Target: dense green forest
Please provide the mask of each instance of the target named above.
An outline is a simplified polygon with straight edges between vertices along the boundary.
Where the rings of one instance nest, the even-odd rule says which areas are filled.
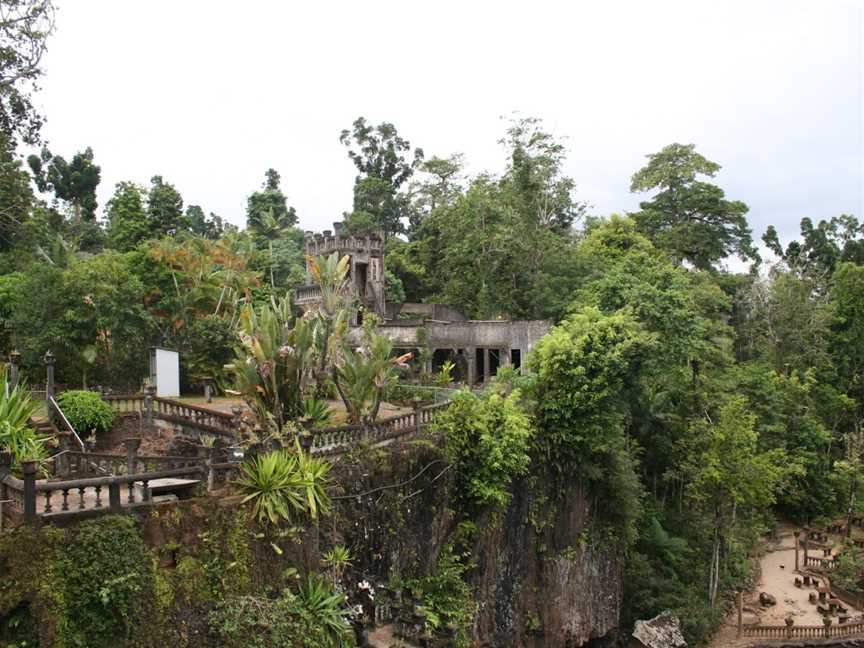
[[[438,425],[452,432],[454,461],[461,462],[475,506],[500,506],[511,478],[525,474],[528,452],[557,479],[584,483],[609,526],[597,532],[625,548],[627,559],[623,627],[668,608],[681,615],[690,639],[704,639],[719,621],[725,596],[748,577],[753,548],[778,515],[803,524],[861,510],[864,459],[864,227],[851,215],[819,214],[801,221],[798,239],[782,243],[775,228],[753,234],[747,220],[748,206],[714,183],[721,165],[702,156],[695,145],[671,143],[633,170],[630,189],[642,198],[638,212],[596,215],[564,171],[567,148],[535,118],[515,118],[502,133],[504,172],[466,175],[463,155],[430,156],[434,141],[416,147],[392,124],[358,119],[334,139],[357,169],[353,203],[342,217],[352,232],[386,231],[387,300],[447,303],[476,319],[550,319],[556,326],[534,351],[525,376],[506,375],[519,398],[489,394],[452,411]],[[284,191],[291,179],[262,168],[262,185],[249,188],[244,228],[185,198],[166,176],[118,182],[105,206],[96,202],[101,173],[97,150],[52,152],[39,141],[40,118],[19,83],[36,80],[39,70],[11,57],[0,57],[0,64],[22,76],[0,87],[0,352],[20,351],[29,381],[42,381],[40,358],[50,349],[57,357],[57,380],[72,387],[138,388],[147,372],[147,347],[159,343],[182,353],[184,389],[193,390],[209,375],[226,382],[225,365],[234,358],[242,307],[269,303],[305,281],[302,215],[289,205]],[[490,467],[465,438],[474,421],[498,430],[506,461]],[[728,270],[740,261],[750,265],[747,273]],[[531,425],[530,449],[520,438]],[[758,239],[772,254],[760,259]]]

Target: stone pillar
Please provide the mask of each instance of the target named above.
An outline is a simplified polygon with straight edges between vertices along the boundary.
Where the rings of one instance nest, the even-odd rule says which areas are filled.
[[[207,481],[207,491],[209,492],[214,490],[215,486],[215,480],[216,474],[213,465],[218,462],[218,457],[221,449],[214,447],[209,448],[207,463],[208,472]]]
[[[55,386],[55,381],[54,368],[56,360],[52,352],[48,350],[43,357],[43,361],[46,367],[46,401],[47,401],[54,396]]]
[[[155,395],[156,389],[154,385],[148,385],[144,389],[145,424],[148,430],[153,426],[153,399]]]
[[[793,534],[794,538],[795,548],[795,570],[797,573],[800,569],[799,558],[799,532],[797,529]]]
[[[743,589],[739,589],[737,593],[737,634],[740,638],[743,634]]]
[[[473,388],[476,381],[476,347],[466,347],[465,350],[467,369],[467,380],[469,388]]]
[[[14,390],[17,386],[19,382],[19,377],[21,354],[17,350],[13,350],[9,356],[10,371],[9,374],[9,389]]]
[[[126,449],[127,461],[127,474],[136,474],[137,462],[137,453],[141,444],[141,438],[124,438],[124,444]]]
[[[511,348],[505,348],[503,349],[499,349],[499,367],[508,367],[511,363]]]
[[[108,484],[109,498],[109,507],[112,512],[119,513],[122,507],[120,489],[120,483],[113,480]]]
[[[36,475],[38,467],[38,462],[34,461],[22,461],[21,465],[22,469],[24,486],[24,517],[26,521],[34,521],[37,519],[36,506]]]
[[[490,359],[490,352],[489,348],[483,348],[483,357],[484,363],[483,374],[483,382],[486,386],[489,382],[491,374]]]
[[[11,469],[13,458],[13,456],[11,452],[4,451],[0,453],[0,500],[6,500],[7,498],[6,487],[2,480],[11,473]]]
[[[809,537],[809,528],[805,528],[803,532],[804,534],[804,562],[803,567],[806,569],[808,565],[808,559]]]

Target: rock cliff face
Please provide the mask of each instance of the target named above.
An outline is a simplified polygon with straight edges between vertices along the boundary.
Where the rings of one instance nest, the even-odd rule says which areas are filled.
[[[614,546],[602,547],[590,539],[591,514],[585,495],[575,486],[556,492],[539,478],[515,485],[513,498],[505,513],[485,514],[473,521],[477,529],[469,544],[474,566],[469,575],[478,609],[472,635],[479,646],[531,648],[579,646],[617,627],[622,594],[623,558]],[[370,494],[341,501],[329,542],[340,542],[352,547],[363,547],[356,566],[385,583],[392,573],[400,575],[432,571],[441,551],[455,537],[459,507],[454,476],[436,449],[430,446],[406,446],[344,462],[339,468],[339,481],[349,485],[348,492]],[[412,481],[397,489],[374,490],[390,484],[399,484]]]

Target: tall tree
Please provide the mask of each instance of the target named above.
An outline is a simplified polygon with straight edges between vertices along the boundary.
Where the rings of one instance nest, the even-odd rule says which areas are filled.
[[[27,172],[21,168],[22,164],[15,155],[14,145],[4,134],[0,134],[0,251],[8,250],[14,241],[23,224],[28,220],[34,199]]]
[[[833,273],[839,263],[847,261],[864,266],[864,223],[860,223],[854,216],[844,214],[827,220],[822,220],[815,226],[810,218],[802,219],[800,225],[801,241],[793,240],[783,249],[774,225],[768,227],[763,237],[763,241],[769,249],[783,261],[790,270],[799,274],[805,274],[817,279],[821,278],[826,279]]]
[[[41,60],[46,50],[47,40],[54,28],[54,8],[52,0],[0,0],[0,130],[6,138],[13,141],[20,137],[25,143],[32,144],[38,142],[43,119],[34,106],[29,95],[38,89],[37,82],[42,73]]]
[[[196,235],[201,236],[208,239],[215,240],[221,237],[225,230],[225,223],[221,217],[211,212],[209,217],[205,215],[204,210],[198,205],[189,205],[186,210],[186,221],[191,232]]]
[[[752,245],[751,233],[745,215],[749,209],[743,202],[726,200],[723,190],[719,186],[696,179],[700,176],[714,177],[721,167],[696,152],[695,145],[685,145],[674,143],[654,154],[648,155],[649,163],[633,175],[630,188],[632,192],[658,191],[651,200],[640,203],[641,211],[633,214],[638,226],[657,246],[668,251],[677,262],[687,261],[701,269],[709,269],[728,256],[736,254],[743,259],[756,259],[756,252]]]
[[[147,214],[150,223],[151,231],[154,236],[174,235],[188,229],[183,210],[183,201],[180,194],[173,185],[164,181],[162,176],[156,175],[151,180],[151,186],[148,193]]]
[[[252,193],[247,200],[247,226],[254,234],[259,235],[263,229],[267,229],[265,222],[270,215],[275,219],[280,228],[293,227],[298,221],[296,210],[287,205],[287,199],[280,186],[280,175],[275,169],[269,168],[265,174],[265,180],[262,190]]]
[[[107,229],[109,244],[112,248],[122,251],[127,251],[133,249],[141,242],[148,239],[152,235],[152,230],[145,207],[146,195],[146,190],[130,181],[117,183],[114,194],[106,205]]]
[[[43,192],[52,191],[57,199],[64,201],[70,206],[75,221],[94,221],[97,205],[96,191],[101,179],[101,168],[94,163],[93,150],[89,147],[83,152],[76,153],[70,163],[60,156],[55,156],[44,146],[40,155],[29,155],[28,162],[38,189]]]
[[[393,124],[384,122],[376,126],[368,125],[364,117],[359,117],[353,124],[352,130],[343,129],[339,141],[348,148],[349,158],[353,161],[359,172],[355,179],[353,211],[371,214],[380,229],[387,235],[405,232],[403,218],[408,216],[408,198],[398,191],[424,159],[423,149],[412,148],[410,142],[400,136]]]

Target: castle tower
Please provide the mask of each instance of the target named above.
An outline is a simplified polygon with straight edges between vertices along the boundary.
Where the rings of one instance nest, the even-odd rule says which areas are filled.
[[[335,222],[333,231],[327,230],[321,233],[305,232],[305,253],[307,257],[329,256],[335,252],[340,256],[350,256],[349,277],[355,294],[360,304],[383,319],[385,311],[384,249],[383,232],[377,231],[365,236],[355,236],[350,234],[341,222]],[[307,261],[306,285],[297,287],[295,291],[295,303],[305,310],[320,301],[320,291],[317,285],[313,284]]]

